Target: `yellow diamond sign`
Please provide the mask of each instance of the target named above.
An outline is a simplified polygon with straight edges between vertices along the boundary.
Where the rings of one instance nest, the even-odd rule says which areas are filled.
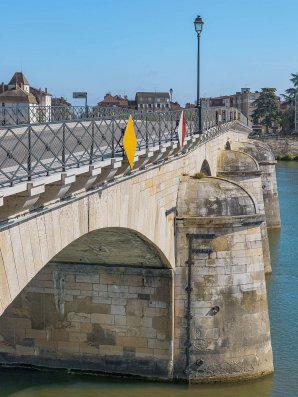
[[[130,115],[129,121],[127,125],[123,140],[123,144],[131,169],[133,169],[134,159],[136,150],[137,142],[133,124],[132,118]]]

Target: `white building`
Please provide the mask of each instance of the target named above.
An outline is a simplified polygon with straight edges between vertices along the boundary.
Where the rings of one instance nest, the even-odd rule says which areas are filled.
[[[47,88],[43,91],[30,86],[27,80],[22,72],[16,72],[8,84],[9,85],[2,84],[0,87],[0,124],[5,125],[11,125],[28,123],[43,122],[50,121],[51,117],[51,99],[52,95],[47,92]]]

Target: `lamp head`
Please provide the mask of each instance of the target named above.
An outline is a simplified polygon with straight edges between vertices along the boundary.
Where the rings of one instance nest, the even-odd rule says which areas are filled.
[[[200,15],[198,15],[194,22],[195,29],[198,35],[200,35],[202,31],[204,22],[203,23],[202,19]]]

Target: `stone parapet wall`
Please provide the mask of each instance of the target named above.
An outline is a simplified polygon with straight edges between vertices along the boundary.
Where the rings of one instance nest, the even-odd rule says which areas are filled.
[[[173,276],[171,269],[146,269],[127,267],[108,267],[96,265],[71,265],[51,263],[41,270],[0,317],[0,363],[18,363],[60,368],[68,368],[139,375],[152,377],[167,378],[172,376],[173,362],[173,304],[172,300]]]

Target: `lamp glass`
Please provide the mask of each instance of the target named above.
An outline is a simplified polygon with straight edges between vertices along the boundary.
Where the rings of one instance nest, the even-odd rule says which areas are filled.
[[[201,22],[196,22],[195,25],[195,29],[197,33],[201,33],[203,28],[203,23]]]

